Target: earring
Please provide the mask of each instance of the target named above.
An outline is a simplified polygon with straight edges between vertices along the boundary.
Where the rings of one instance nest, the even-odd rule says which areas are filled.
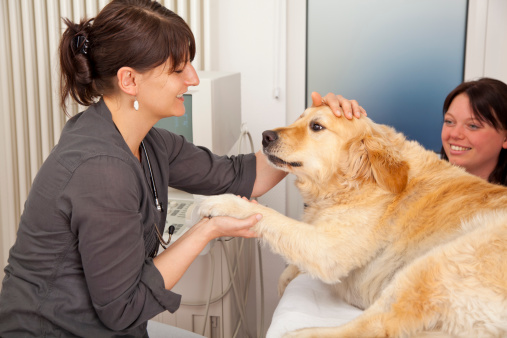
[[[135,110],[138,111],[139,109],[139,103],[137,99],[137,97],[136,97],[133,105]]]

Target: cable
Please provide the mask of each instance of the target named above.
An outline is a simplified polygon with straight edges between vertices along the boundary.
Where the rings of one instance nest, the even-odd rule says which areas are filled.
[[[263,337],[264,325],[264,314],[265,310],[264,297],[264,291],[263,272],[262,255],[260,242],[257,240],[257,248],[259,264],[259,278],[261,294],[261,309],[260,314],[261,320],[259,329],[258,334],[258,338]],[[247,128],[245,122],[241,128],[241,133],[239,142],[238,147],[238,153],[241,153],[241,148],[243,137],[246,136],[248,137],[250,145],[250,151],[254,153],[254,147],[252,137]],[[246,300],[245,303],[246,305]]]
[[[229,281],[229,282],[225,290],[219,295],[211,299],[210,302],[211,304],[215,303],[220,300],[228,294],[232,287],[232,278],[235,278],[239,268],[237,263],[234,267],[233,271],[233,275]],[[207,301],[202,301],[200,302],[181,302],[180,304],[183,306],[205,306],[207,303]],[[232,239],[221,239],[218,241],[223,242],[227,242],[235,238],[230,238]],[[242,254],[242,246],[240,246],[240,251],[238,252],[238,256]]]
[[[210,255],[211,273],[211,281],[210,285],[208,301],[207,301],[203,327],[202,332],[203,337],[205,334],[206,326],[209,310],[212,293],[213,288],[214,274],[214,263],[215,265],[214,256],[212,250],[210,250],[209,255]]]
[[[259,277],[260,281],[261,297],[261,313],[260,315],[261,319],[260,328],[258,334],[258,338],[263,337],[264,325],[264,291],[263,274],[262,255],[260,242],[258,240],[257,242],[257,246],[259,265]]]
[[[248,331],[248,326],[246,321],[245,310],[241,303],[241,299],[243,299],[239,297],[238,291],[239,293],[238,288],[235,281],[235,278],[232,279],[232,285],[235,297],[237,307],[240,314],[240,317],[243,324],[243,328],[245,332],[246,337],[250,337]],[[229,271],[229,275],[231,276],[233,275],[232,270],[231,264],[229,258],[229,254],[228,250],[225,245],[221,245],[224,252],[227,264],[227,267]],[[239,262],[239,257],[238,260]]]
[[[254,146],[251,134],[249,132],[246,126],[246,123],[243,123],[241,127],[241,131],[240,133],[238,145],[237,154],[240,154],[241,152],[241,148],[243,140],[243,137],[246,136],[248,137],[250,145],[250,152],[254,152]]]
[[[248,294],[250,282],[252,267],[252,257],[253,257],[250,253],[249,258],[250,256],[250,261],[245,265],[250,267],[250,269],[248,269],[248,274],[246,278],[247,283],[245,287],[245,292],[243,301],[242,305],[246,312],[246,306],[248,298]],[[242,323],[241,318],[237,321],[235,332],[233,337],[236,337],[238,333]],[[242,238],[242,241],[244,241],[244,238]],[[248,248],[246,252],[249,252]]]
[[[245,265],[250,267],[250,269],[248,269],[248,274],[246,278],[248,282],[245,288],[244,298],[243,300],[243,304],[244,305],[246,310],[246,305],[248,301],[249,286],[250,284],[251,277],[251,273],[255,268],[254,255],[250,254],[249,256],[249,260],[251,260]],[[236,336],[239,330],[241,323],[241,318],[237,323],[234,337]],[[261,297],[263,297],[263,288],[261,284]],[[261,306],[263,309],[263,299],[261,299]],[[259,331],[258,335],[260,338],[262,331]],[[263,324],[261,319],[261,328],[263,328]],[[250,248],[254,250],[255,250],[255,247]],[[249,253],[252,250],[248,250]],[[263,311],[260,312],[263,313]]]

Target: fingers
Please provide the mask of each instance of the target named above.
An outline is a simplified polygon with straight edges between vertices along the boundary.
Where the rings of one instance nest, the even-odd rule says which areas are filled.
[[[322,105],[323,104],[323,100],[322,96],[318,93],[316,92],[312,92],[311,96],[312,100],[312,107],[317,107]]]
[[[351,119],[350,114],[350,102],[342,97],[341,95],[336,95],[332,93],[328,93],[323,99],[323,103],[329,106],[333,112],[337,117],[341,117],[343,115],[349,119]]]
[[[255,204],[258,204],[258,201],[253,199],[251,200],[246,197],[243,196],[243,197],[239,195],[236,196],[239,197],[246,201],[248,201]]]
[[[353,116],[360,117],[359,106],[356,100],[349,100],[345,99],[342,95],[336,95],[332,93],[328,93],[325,97],[325,102],[333,103],[339,105],[342,111],[344,116],[349,120],[353,118]],[[340,118],[341,114],[334,114]],[[357,111],[359,115],[354,115]]]
[[[249,238],[253,238],[260,237],[258,233],[252,230],[252,227],[256,225],[263,217],[262,214],[254,214],[247,218],[247,223],[244,229],[243,228],[244,233],[240,235],[242,236],[241,237]]]
[[[328,105],[336,116],[339,117],[343,115],[348,119],[352,119],[353,117],[360,118],[362,115],[367,116],[366,112],[364,108],[360,106],[356,100],[349,100],[345,98],[341,95],[336,95],[332,93],[328,93],[323,99],[320,94],[316,92],[312,92],[312,106],[315,107],[322,106],[320,105],[324,104]]]
[[[360,118],[362,114],[363,115],[367,116],[366,111],[363,107],[360,106],[356,100],[349,100],[352,112],[352,114],[355,116],[353,117]],[[342,97],[344,101],[348,101],[347,100]]]
[[[335,115],[339,117],[343,114],[343,111],[337,96],[331,93],[329,93],[324,97],[322,97],[319,93],[315,92],[312,92],[312,107],[316,107],[320,106],[324,104],[329,106]]]
[[[217,217],[213,217],[210,221],[215,225],[217,229],[217,233],[215,237],[235,237],[254,238],[259,236],[255,231],[251,230],[262,218],[262,214],[254,214],[244,219],[237,219],[237,218],[221,216]]]

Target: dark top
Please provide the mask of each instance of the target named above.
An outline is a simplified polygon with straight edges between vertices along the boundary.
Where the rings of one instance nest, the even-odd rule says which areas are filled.
[[[157,190],[165,212],[156,211],[148,168],[142,152],[142,163],[134,156],[113,123],[110,111],[102,100],[66,122],[58,143],[40,169],[32,185],[21,219],[15,244],[11,249],[0,296],[0,337],[32,336],[41,337],[70,336],[107,337],[125,335],[139,337],[146,336],[147,320],[165,310],[173,312],[178,309],[181,296],[165,289],[163,279],[151,260],[159,247],[154,224],[162,231],[165,225],[168,186],[194,193],[206,195],[228,193],[250,196],[255,178],[255,158],[253,154],[228,157],[214,155],[208,150],[186,142],[184,138],[162,129],[152,128],[144,140],[149,157]]]

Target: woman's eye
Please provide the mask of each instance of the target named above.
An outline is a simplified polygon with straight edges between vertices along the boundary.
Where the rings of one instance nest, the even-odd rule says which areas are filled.
[[[311,123],[310,128],[315,131],[319,131],[324,129],[325,128],[321,125],[317,123]]]

